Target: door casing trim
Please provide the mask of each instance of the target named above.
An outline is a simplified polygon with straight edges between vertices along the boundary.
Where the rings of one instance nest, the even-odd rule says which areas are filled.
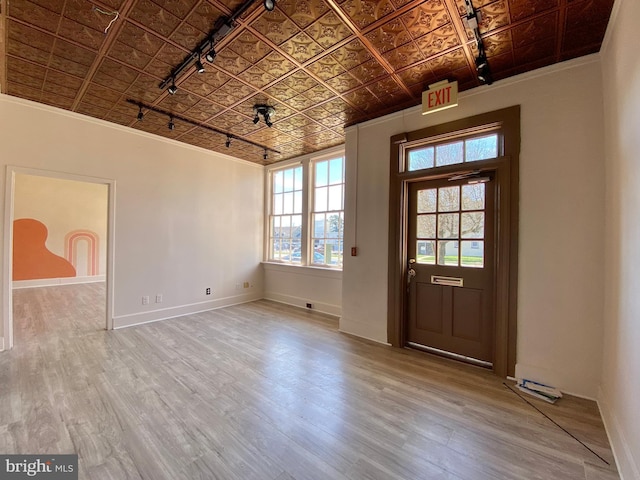
[[[388,318],[388,341],[393,346],[403,348],[406,342],[405,320],[407,312],[407,299],[406,292],[408,185],[413,182],[444,177],[470,169],[468,163],[413,172],[401,171],[403,144],[490,125],[498,124],[503,138],[503,157],[473,163],[473,170],[494,171],[497,183],[496,212],[496,243],[494,348],[493,371],[501,377],[514,376],[516,358],[518,247],[520,119],[520,105],[393,136],[390,140],[389,249]]]

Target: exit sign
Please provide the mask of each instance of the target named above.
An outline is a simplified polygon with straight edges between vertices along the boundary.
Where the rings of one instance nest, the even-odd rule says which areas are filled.
[[[429,85],[428,89],[422,93],[422,114],[424,115],[432,113],[456,106],[458,105],[457,96],[458,98],[458,85],[457,81],[449,82],[447,80],[430,85]]]

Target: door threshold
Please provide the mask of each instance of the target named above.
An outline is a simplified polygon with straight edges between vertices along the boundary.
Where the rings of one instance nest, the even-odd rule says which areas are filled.
[[[492,369],[493,367],[493,363],[462,355],[451,352],[446,351],[416,343],[412,342],[407,342],[407,347],[420,350],[441,356],[460,361],[478,366],[485,368]]]

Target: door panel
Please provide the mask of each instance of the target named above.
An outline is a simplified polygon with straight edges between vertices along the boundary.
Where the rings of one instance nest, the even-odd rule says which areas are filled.
[[[485,183],[469,183],[475,180],[449,181],[445,179],[417,182],[409,186],[408,258],[416,261],[410,265],[416,276],[409,276],[407,342],[489,362],[493,360],[494,242],[494,218],[495,182],[487,175],[482,178]],[[438,281],[434,276],[444,277]]]

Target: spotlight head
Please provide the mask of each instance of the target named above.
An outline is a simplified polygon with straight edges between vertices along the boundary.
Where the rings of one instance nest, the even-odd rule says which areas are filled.
[[[265,117],[265,122],[268,127],[272,127],[273,124],[270,119],[270,115],[268,114],[266,114]]]
[[[211,49],[205,56],[206,61],[210,63],[213,63],[217,54],[214,48],[211,48]]]
[[[268,158],[268,153],[266,149],[265,148],[264,156],[263,154],[263,159],[266,161]]]
[[[175,80],[172,80],[172,84],[171,85],[168,89],[168,93],[174,96],[177,91],[177,87],[175,84]]]
[[[255,116],[253,120],[253,123],[256,124],[259,122],[259,116],[257,112],[256,112]]]
[[[173,121],[173,117],[170,117],[170,119],[168,123],[168,128],[171,132],[172,131],[175,129],[175,123]]]
[[[199,73],[204,73],[205,71],[204,65],[202,63],[200,59],[199,57],[195,64],[196,70]]]
[[[266,10],[270,12],[274,10],[276,2],[275,0],[264,0],[264,6]]]
[[[476,58],[476,69],[479,71],[486,68],[488,64],[486,58],[481,56],[480,56]]]
[[[227,139],[225,143],[226,148],[230,148],[231,142],[231,138],[228,134]]]
[[[139,111],[137,115],[137,120],[139,121],[143,121],[144,117],[144,113],[142,112],[142,108],[140,105],[139,110]]]

